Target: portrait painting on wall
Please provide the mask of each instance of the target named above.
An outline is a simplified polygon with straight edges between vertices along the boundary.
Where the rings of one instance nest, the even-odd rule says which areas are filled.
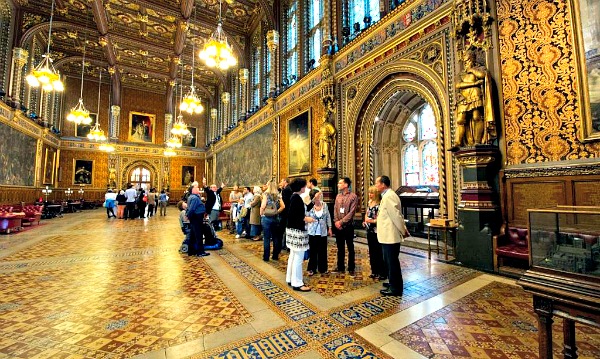
[[[187,187],[190,183],[195,181],[195,170],[196,170],[195,166],[182,166],[182,183],[181,183],[183,187]]]
[[[77,124],[75,129],[76,131],[75,136],[78,137],[87,137],[90,131],[94,126],[96,121],[97,116],[98,115],[94,113],[90,113],[89,115],[92,120],[93,121],[89,124]]]
[[[54,184],[56,160],[57,153],[55,148],[50,147],[46,147],[44,156],[43,183],[45,185],[52,185]]]
[[[92,160],[88,160],[74,159],[74,165],[73,174],[74,172],[73,180],[73,184],[86,185],[92,185],[93,173],[93,167],[94,163]]]
[[[183,136],[182,141],[182,146],[192,147],[196,147],[196,139],[197,129],[194,127],[187,127],[190,132],[190,134]]]
[[[266,183],[272,176],[273,170],[273,137],[272,124],[268,123],[234,144],[226,148],[222,151],[216,154],[216,181],[225,183],[229,185],[249,186]],[[212,168],[210,164],[207,168]]]
[[[129,120],[130,124],[129,129],[129,140],[133,142],[153,143],[155,135],[155,115],[143,113],[135,112],[130,112]]]
[[[289,120],[288,125],[288,174],[291,176],[307,174],[310,172],[310,159],[311,153],[310,130],[310,110],[304,112]]]
[[[583,107],[584,115],[584,121],[585,137],[588,139],[600,139],[600,36],[600,7],[597,3],[597,0],[571,0],[576,2],[579,6],[580,29],[578,38],[578,42],[581,60],[580,65],[584,68],[580,72],[582,91],[584,99],[583,103],[588,103]],[[574,23],[578,23],[576,14]]]

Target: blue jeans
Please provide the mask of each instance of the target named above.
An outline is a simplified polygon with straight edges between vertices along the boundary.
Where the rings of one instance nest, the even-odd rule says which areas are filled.
[[[240,236],[243,232],[245,228],[245,220],[247,220],[243,217],[239,217],[237,222],[236,225],[236,233]]]
[[[278,259],[279,254],[281,250],[281,243],[279,225],[279,220],[276,215],[272,217],[263,216],[261,219],[261,223],[264,231],[263,238],[264,251],[263,256],[263,260],[268,261],[270,254],[270,245],[273,241],[273,258],[274,260]]]

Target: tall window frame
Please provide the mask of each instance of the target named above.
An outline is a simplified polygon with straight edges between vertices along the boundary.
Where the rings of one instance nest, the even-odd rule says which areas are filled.
[[[408,186],[419,186],[432,185],[439,186],[439,162],[437,138],[438,138],[435,115],[430,105],[426,103],[411,114],[403,127],[402,134],[403,145],[401,155],[402,181],[403,185]]]
[[[356,22],[360,23],[361,30],[365,28],[364,19],[367,15],[371,17],[371,25],[380,20],[380,5],[379,0],[350,0],[349,5],[348,17],[349,21],[348,22],[352,32],[354,33],[353,27]]]
[[[285,79],[291,80],[291,76],[296,76],[298,79],[298,65],[300,49],[299,33],[300,17],[301,19],[298,0],[290,0],[287,7],[285,15],[286,46],[284,56],[284,60],[286,67]]]
[[[319,64],[320,55],[321,55],[322,30],[324,15],[323,4],[324,0],[307,0],[306,4],[307,8],[307,49],[306,53],[308,59],[314,59],[315,61],[314,67],[316,68]]]
[[[261,103],[260,101],[261,97],[261,65],[262,61],[261,56],[261,46],[253,46],[252,51],[252,84],[251,88],[252,100],[252,107],[258,106],[260,109]]]

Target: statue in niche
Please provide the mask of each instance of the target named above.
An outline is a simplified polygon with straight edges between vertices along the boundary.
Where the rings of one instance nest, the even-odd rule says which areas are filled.
[[[317,140],[318,148],[318,157],[320,161],[320,166],[323,168],[335,168],[336,156],[336,130],[330,120],[335,110],[335,103],[333,97],[328,96],[322,99],[326,111],[323,117],[323,122],[319,129],[319,135]]]
[[[114,168],[110,168],[109,170],[108,183],[108,187],[113,189],[117,187],[116,178],[116,169]]]
[[[476,55],[473,49],[468,49],[463,51],[462,58],[464,68],[460,76],[461,80],[455,86],[462,98],[458,103],[456,113],[457,125],[456,136],[454,141],[452,150],[456,150],[462,146],[472,146],[482,144],[491,144],[496,137],[496,130],[494,118],[491,94],[491,75],[484,66],[479,66],[476,62]]]

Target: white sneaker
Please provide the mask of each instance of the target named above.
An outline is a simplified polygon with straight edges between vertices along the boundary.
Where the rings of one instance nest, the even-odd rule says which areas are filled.
[[[244,232],[246,231],[242,232],[241,236],[245,237],[246,236],[246,232]]]
[[[240,237],[240,235],[238,234],[234,237],[237,239],[241,238]]]

